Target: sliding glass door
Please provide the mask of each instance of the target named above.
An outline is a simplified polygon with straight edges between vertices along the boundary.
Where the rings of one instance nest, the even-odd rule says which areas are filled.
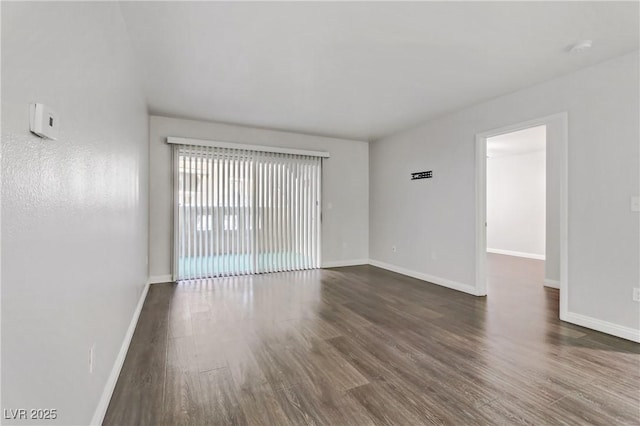
[[[175,216],[174,263],[179,280],[318,268],[320,259],[320,224],[321,158],[312,156],[272,153],[244,150],[183,145],[174,145],[175,189]]]

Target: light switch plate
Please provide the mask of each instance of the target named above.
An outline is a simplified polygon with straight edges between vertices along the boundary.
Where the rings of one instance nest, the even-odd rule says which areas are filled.
[[[638,196],[632,196],[631,199],[630,204],[630,208],[632,212],[640,212],[640,197]]]

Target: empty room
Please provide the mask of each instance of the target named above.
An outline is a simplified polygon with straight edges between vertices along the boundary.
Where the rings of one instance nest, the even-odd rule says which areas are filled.
[[[640,425],[640,1],[434,2],[5,1],[1,3],[0,397],[2,425],[511,425]]]

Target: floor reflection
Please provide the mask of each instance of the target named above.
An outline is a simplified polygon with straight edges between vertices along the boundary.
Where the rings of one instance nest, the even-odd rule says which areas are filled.
[[[370,266],[366,266],[189,281],[152,286],[147,299],[104,424],[406,424],[503,424],[507,423],[550,424],[556,423],[639,424],[640,392],[639,345],[558,321],[558,291],[542,287],[543,263],[497,255],[489,255],[489,297],[480,298]]]

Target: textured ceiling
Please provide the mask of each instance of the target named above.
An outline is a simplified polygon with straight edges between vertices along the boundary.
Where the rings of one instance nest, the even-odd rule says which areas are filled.
[[[121,2],[121,7],[134,47],[150,110],[154,114],[224,122],[364,140],[373,140],[453,110],[526,87],[638,49],[638,3],[590,2],[346,2],[276,2]],[[567,54],[567,47],[579,39],[593,39],[593,48],[582,55]]]

